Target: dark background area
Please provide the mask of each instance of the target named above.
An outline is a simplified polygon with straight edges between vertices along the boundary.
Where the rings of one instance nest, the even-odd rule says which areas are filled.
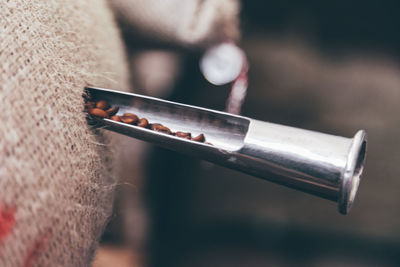
[[[400,43],[400,38],[397,33],[399,25],[398,12],[399,5],[397,1],[332,1],[328,2],[316,1],[300,1],[286,0],[282,1],[242,1],[242,18],[244,34],[260,34],[268,32],[268,34],[274,33],[279,35],[286,32],[292,32],[311,39],[323,49],[335,50],[364,49],[394,53],[398,56]]]

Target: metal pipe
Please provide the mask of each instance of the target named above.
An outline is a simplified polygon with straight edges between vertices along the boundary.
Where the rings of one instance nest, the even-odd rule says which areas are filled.
[[[365,162],[367,138],[364,130],[359,130],[353,138],[348,138],[337,136],[265,122],[213,110],[182,104],[145,96],[99,88],[85,88],[92,101],[105,100],[113,106],[120,106],[119,114],[130,112],[146,118],[152,123],[160,123],[175,131],[190,132],[195,135],[203,133],[212,145],[193,141],[119,122],[108,119],[93,118],[96,126],[160,145],[166,148],[194,156],[280,184],[290,187],[337,202],[339,211],[343,214],[347,214],[352,206],[359,184]]]

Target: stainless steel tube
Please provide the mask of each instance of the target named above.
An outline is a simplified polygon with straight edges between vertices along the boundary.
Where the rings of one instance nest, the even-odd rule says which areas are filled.
[[[249,173],[295,188],[338,202],[339,211],[346,215],[351,207],[357,191],[364,164],[366,153],[366,133],[362,130],[358,131],[353,138],[347,138],[259,121],[251,120],[243,148],[239,150],[240,164]],[[268,176],[267,171],[273,172],[277,176]]]
[[[161,123],[174,131],[183,131],[195,134],[203,133],[212,145],[201,143],[106,119],[92,118],[97,126],[157,144],[167,148],[188,154],[271,181],[328,199],[337,202],[339,211],[345,215],[349,212],[355,197],[363,170],[366,154],[367,137],[364,130],[359,130],[353,138],[347,138],[260,121],[244,117],[188,105],[181,104],[145,96],[98,88],[86,88],[92,100],[105,100],[109,103],[120,107],[120,114],[127,112],[135,113],[140,117],[145,117],[152,123]]]

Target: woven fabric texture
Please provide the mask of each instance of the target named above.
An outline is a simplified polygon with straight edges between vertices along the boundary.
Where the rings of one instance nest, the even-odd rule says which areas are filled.
[[[116,88],[123,90],[128,90],[127,70],[121,39],[110,10],[104,0],[41,1],[5,0],[0,2],[0,174],[0,266],[89,266],[99,239],[112,208],[113,192],[116,182],[112,173],[110,159],[112,154],[109,143],[102,135],[88,127],[83,110],[82,92],[85,85]]]

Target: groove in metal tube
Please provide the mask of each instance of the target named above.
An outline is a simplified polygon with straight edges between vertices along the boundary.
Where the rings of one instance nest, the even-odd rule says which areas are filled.
[[[194,136],[203,133],[212,145],[201,143],[106,119],[96,120],[97,125],[116,132],[157,144],[164,147],[191,155],[271,181],[337,202],[339,211],[345,215],[349,212],[355,197],[365,162],[367,138],[364,130],[359,130],[353,138],[347,138],[286,126],[261,121],[217,111],[168,101],[151,97],[99,88],[85,88],[93,101],[106,100],[110,105],[120,107],[119,114],[130,112],[146,118],[152,123],[160,123],[175,131],[191,132]]]

